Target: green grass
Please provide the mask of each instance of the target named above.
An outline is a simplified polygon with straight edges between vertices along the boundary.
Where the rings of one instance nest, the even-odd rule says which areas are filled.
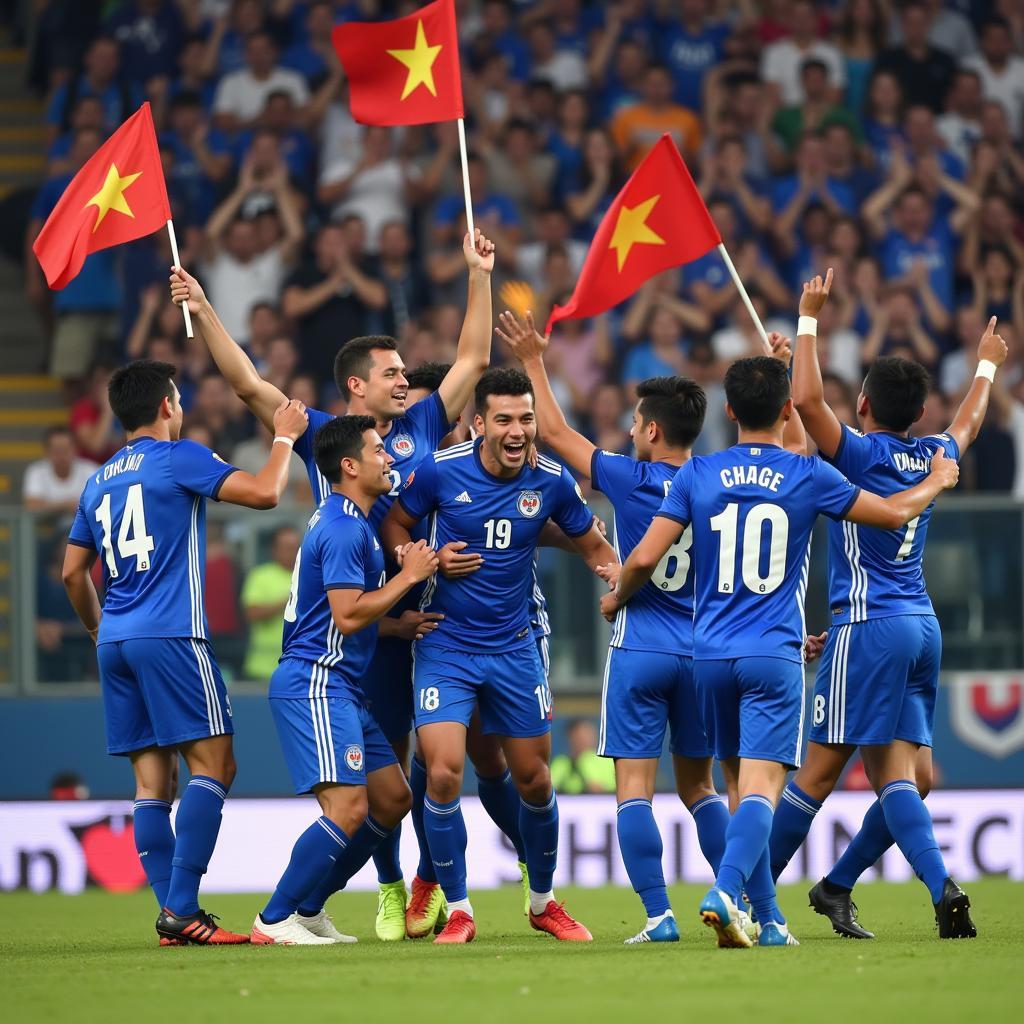
[[[371,1024],[444,1021],[486,1024],[593,1021],[633,1022],[655,1013],[672,1023],[714,1017],[737,1023],[767,1016],[780,1024],[856,1020],[871,1024],[887,1021],[931,1022],[1018,1016],[1022,990],[1024,885],[992,879],[968,886],[981,936],[972,942],[940,942],[935,936],[928,899],[921,885],[871,884],[858,889],[862,920],[879,935],[873,943],[841,940],[806,906],[805,886],[783,888],[780,895],[801,948],[745,951],[715,949],[711,932],[700,925],[695,911],[702,892],[693,886],[676,886],[671,896],[684,933],[680,944],[623,948],[620,942],[643,922],[635,895],[625,889],[563,890],[571,908],[597,936],[592,946],[561,944],[530,930],[522,916],[519,888],[473,894],[480,935],[469,947],[436,948],[426,941],[384,945],[372,938],[374,898],[371,894],[338,895],[330,908],[340,926],[359,935],[360,945],[323,948],[158,948],[152,926],[156,911],[148,892],[119,897],[93,891],[81,896],[6,894],[0,897],[0,973],[4,1021],[188,1022],[277,1020],[292,1024],[306,1018]],[[206,901],[229,928],[246,929],[262,901],[256,896],[217,896]]]

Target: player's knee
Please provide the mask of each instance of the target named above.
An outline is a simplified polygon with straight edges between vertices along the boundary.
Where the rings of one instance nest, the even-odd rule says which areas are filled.
[[[364,790],[361,794],[355,793],[345,794],[345,798],[328,800],[322,807],[325,816],[334,824],[350,837],[362,826],[369,812],[368,802]]]
[[[541,759],[537,759],[527,770],[521,771],[516,779],[516,784],[521,796],[530,803],[542,803],[550,798],[552,787],[549,766]]]
[[[428,767],[428,792],[433,798],[442,802],[449,802],[457,798],[462,788],[462,771],[454,765],[442,764],[433,764]]]

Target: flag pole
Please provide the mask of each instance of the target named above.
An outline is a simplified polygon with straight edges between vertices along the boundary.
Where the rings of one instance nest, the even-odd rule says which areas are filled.
[[[466,214],[467,228],[470,238],[470,244],[475,247],[475,235],[468,165],[468,155],[464,119],[461,117],[457,119],[462,171]]]
[[[172,219],[168,219],[166,223],[169,237],[172,256],[172,261],[174,266],[180,266],[180,261],[174,228]],[[186,300],[181,305],[186,332],[187,339],[193,339],[194,335],[189,308]]]
[[[764,327],[758,315],[731,259],[723,243],[720,243],[717,248],[738,290],[743,303],[753,322],[767,350],[771,353],[771,347]]]

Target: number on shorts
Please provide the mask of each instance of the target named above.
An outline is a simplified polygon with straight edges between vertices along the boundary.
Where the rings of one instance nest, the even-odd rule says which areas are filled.
[[[551,718],[553,705],[549,686],[545,684],[539,684],[533,691],[538,701],[539,711],[541,719],[547,719]]]
[[[826,704],[824,696],[819,694],[814,696],[813,715],[813,723],[817,726],[821,725],[825,719],[825,708]]]
[[[440,702],[438,687],[428,687],[420,690],[419,699],[419,705],[421,709],[430,712],[438,709]]]

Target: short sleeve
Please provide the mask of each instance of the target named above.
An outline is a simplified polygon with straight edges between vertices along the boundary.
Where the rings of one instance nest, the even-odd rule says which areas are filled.
[[[442,440],[449,432],[453,425],[448,416],[444,403],[437,391],[410,407],[405,417],[415,428],[417,432],[421,431],[431,450],[436,450]]]
[[[958,462],[960,458],[960,450],[957,441],[950,435],[946,433],[926,436],[923,440],[931,450],[931,454],[934,455],[934,448],[938,447],[942,449],[945,456]]]
[[[673,479],[669,490],[656,515],[665,518],[671,519],[685,526],[691,522],[692,514],[690,504],[690,492],[692,484],[693,468],[693,462],[686,462],[677,472]]]
[[[437,464],[432,456],[427,456],[406,479],[404,486],[397,499],[400,505],[409,516],[418,522],[425,518],[436,506],[438,473]]]
[[[324,590],[339,589],[365,589],[367,540],[365,528],[349,528],[349,524],[345,523],[340,528],[324,529],[320,535],[319,545]],[[357,523],[353,522],[350,527],[356,527]]]
[[[813,464],[813,479],[815,507],[817,512],[835,520],[844,518],[858,498],[861,489],[853,484],[835,467],[815,457]]]
[[[183,440],[174,443],[171,449],[170,461],[174,482],[189,492],[216,499],[223,482],[228,476],[237,471],[236,467],[227,463],[209,449],[193,441]]]
[[[558,502],[551,518],[564,533],[571,538],[581,536],[589,531],[593,523],[594,516],[586,502],[578,485],[566,468],[562,467],[561,475],[558,482]]]
[[[821,459],[835,467],[840,473],[848,477],[858,478],[869,466],[873,460],[872,443],[868,437],[848,425],[843,425],[838,448],[832,457],[821,455]]]
[[[95,541],[81,501],[80,499],[72,526],[69,533],[68,543],[96,551]]]
[[[316,464],[314,456],[314,440],[317,433],[323,426],[334,418],[330,414],[314,409],[307,409],[308,425],[306,430],[301,437],[296,440],[293,451],[301,458],[306,469],[313,493],[319,502],[323,500],[330,488],[325,482]]]
[[[591,462],[591,479],[593,487],[606,495],[612,503],[627,498],[635,489],[639,482],[637,470],[638,464],[636,460],[627,456],[595,448]]]

